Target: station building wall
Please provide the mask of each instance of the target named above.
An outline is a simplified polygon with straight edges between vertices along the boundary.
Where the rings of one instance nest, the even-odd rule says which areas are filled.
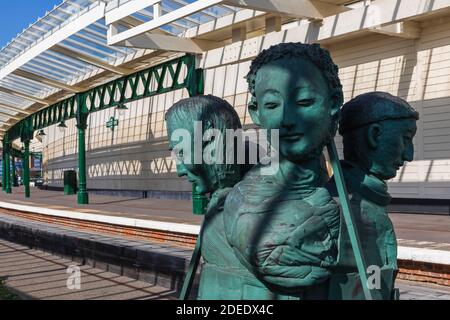
[[[442,17],[420,23],[422,31],[419,39],[408,39],[370,32],[344,40],[337,40],[324,44],[339,67],[346,101],[362,93],[376,90],[389,92],[407,100],[421,115],[415,140],[415,160],[405,165],[389,183],[391,194],[397,198],[436,199],[450,199],[450,17]],[[191,187],[185,180],[176,176],[174,162],[170,159],[165,131],[164,112],[176,101],[187,96],[186,90],[175,92],[131,103],[125,117],[119,117],[119,127],[113,132],[106,128],[106,121],[115,113],[114,109],[98,112],[90,116],[87,138],[88,187],[96,189],[181,191],[190,191]],[[222,97],[235,107],[245,128],[253,126],[246,106],[250,98],[244,77],[248,72],[251,60],[263,49],[282,41],[304,41],[310,36],[294,29],[257,37],[208,52],[203,57],[201,65],[205,70],[205,93]],[[62,186],[62,176],[65,169],[76,168],[76,131],[74,123],[68,123],[69,128],[62,135],[55,126],[47,129],[49,134],[44,139],[44,170],[50,186]],[[336,140],[341,153],[341,140],[338,135]]]

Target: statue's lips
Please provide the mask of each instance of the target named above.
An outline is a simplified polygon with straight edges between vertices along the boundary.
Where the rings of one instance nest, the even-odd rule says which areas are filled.
[[[294,142],[300,140],[303,136],[303,134],[286,134],[284,135],[280,135],[280,138],[287,141],[291,141]]]

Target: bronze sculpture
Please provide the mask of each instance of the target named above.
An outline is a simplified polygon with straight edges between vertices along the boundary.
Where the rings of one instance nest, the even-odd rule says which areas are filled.
[[[346,204],[341,210],[332,196],[337,196],[333,181],[329,182],[321,160],[324,145],[331,149],[333,167],[340,172],[333,139],[337,129],[343,97],[337,66],[332,61],[328,52],[319,46],[297,43],[282,43],[261,52],[253,62],[247,78],[252,96],[249,112],[255,124],[261,128],[279,132],[278,150],[280,155],[278,170],[269,176],[265,170],[268,164],[261,162],[255,166],[244,176],[251,166],[241,164],[220,162],[227,150],[227,145],[218,144],[216,139],[200,141],[189,140],[189,149],[199,147],[201,155],[213,144],[215,152],[210,153],[213,163],[196,163],[192,152],[187,153],[172,141],[171,147],[179,158],[177,169],[179,175],[187,175],[189,180],[197,186],[196,192],[211,195],[200,237],[204,263],[198,299],[354,299],[371,297],[370,292],[373,288],[361,290],[361,279],[367,278],[363,267],[379,266],[381,273],[381,286],[373,297],[387,299],[392,298],[396,269],[396,241],[392,224],[387,215],[386,207],[390,199],[384,180],[392,178],[405,161],[412,161],[412,140],[418,115],[405,101],[385,93],[378,92],[361,95],[346,104],[342,109],[340,132],[344,137],[344,174],[351,201],[341,197],[344,185],[342,175],[337,178],[340,197]],[[233,108],[224,100],[211,96],[202,96],[183,100],[174,105],[166,115],[168,133],[171,141],[175,130],[183,128],[191,134],[197,121],[201,123],[201,134],[212,128],[223,134],[228,129],[241,129],[241,124]],[[355,257],[362,257],[364,262],[355,263]],[[354,214],[350,215],[349,203]],[[353,221],[357,228],[352,230]]]
[[[211,284],[218,284],[214,270],[218,267],[224,267],[242,269],[241,265],[235,256],[225,237],[222,212],[225,199],[231,189],[249,169],[248,165],[237,163],[236,159],[230,164],[214,164],[208,165],[202,162],[194,163],[194,155],[191,151],[187,160],[185,156],[184,149],[177,147],[176,141],[170,140],[170,148],[177,156],[177,172],[179,176],[187,176],[189,181],[197,186],[197,191],[201,194],[209,194],[210,197],[200,235],[201,241],[201,254],[204,261],[200,282],[198,299],[224,299],[228,297],[221,297],[221,290],[211,290]],[[227,129],[235,130],[241,128],[241,123],[235,110],[226,101],[211,95],[198,96],[182,100],[173,105],[166,114],[168,136],[172,137],[175,131],[181,129],[187,130],[192,138],[194,134],[194,128],[195,122],[200,121],[203,125],[201,134],[210,129],[217,129],[224,137]],[[202,142],[201,152],[205,150],[213,141]],[[214,149],[220,152],[226,152],[226,143]],[[194,143],[194,140],[188,142]]]
[[[253,62],[247,79],[253,99],[249,111],[255,124],[265,129],[278,129],[280,138],[279,147],[280,159],[279,170],[273,175],[261,175],[262,164],[255,166],[229,194],[225,203],[224,218],[227,238],[240,261],[253,276],[250,282],[246,277],[221,270],[223,275],[237,284],[234,290],[240,292],[239,299],[315,299],[326,298],[328,294],[327,281],[330,275],[330,268],[336,263],[339,228],[339,209],[324,187],[325,176],[320,164],[323,147],[335,134],[339,112],[343,97],[337,70],[327,51],[318,46],[298,43],[282,43],[262,52]]]
[[[413,161],[414,149],[412,141],[417,129],[416,121],[419,117],[418,113],[404,100],[384,92],[370,92],[358,96],[346,103],[341,110],[342,117],[339,128],[339,133],[343,136],[344,152],[344,159],[342,163],[345,179],[351,198],[351,202],[367,265],[374,271],[379,271],[380,278],[377,282],[379,287],[373,289],[379,292],[378,298],[389,299],[395,297],[394,284],[397,269],[397,246],[394,228],[387,214],[387,207],[391,200],[385,180],[395,177],[397,170],[403,166],[405,161]],[[355,268],[355,259],[350,245],[345,226],[342,223],[339,250],[339,271],[348,273],[337,275],[333,278],[333,297],[341,299],[353,299],[362,298],[361,288]],[[330,188],[332,191],[335,183],[331,181]]]

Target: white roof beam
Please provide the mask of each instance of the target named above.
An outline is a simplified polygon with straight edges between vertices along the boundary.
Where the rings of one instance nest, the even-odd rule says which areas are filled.
[[[44,99],[43,99],[36,97],[20,92],[0,86],[0,92],[3,92],[12,95],[28,100],[33,101],[40,104],[45,105],[49,105],[55,102],[55,101]]]
[[[15,112],[27,115],[31,115],[32,113],[32,112],[15,107],[2,103],[0,103],[0,109],[4,109],[9,110],[13,112]]]
[[[0,115],[3,116],[19,121],[23,119],[22,118],[6,113],[0,111]]]
[[[106,35],[106,31],[104,34],[96,31],[90,28],[87,28],[82,31],[88,33],[89,33],[89,34],[105,40],[105,44],[106,42],[107,37]],[[78,35],[80,34],[79,32]]]
[[[108,25],[121,20],[129,16],[150,6],[152,6],[161,2],[161,0],[136,0],[134,1],[130,1],[107,13],[106,13],[105,17],[106,25]]]
[[[109,47],[104,43],[95,39],[89,37],[79,33],[77,34],[73,36],[75,36],[85,40],[93,43],[104,48],[109,48],[107,49],[111,50],[122,53],[122,54],[126,54],[128,53],[124,50],[120,48],[115,48]],[[72,40],[73,42],[73,39],[69,39]],[[78,42],[77,44],[79,45]],[[67,40],[69,40],[68,38]]]
[[[404,22],[399,22],[392,24],[384,26],[372,28],[368,29],[373,32],[396,37],[408,39],[419,39],[421,31],[420,23],[413,21],[402,21]]]
[[[194,24],[195,27],[198,27],[200,24],[200,22],[193,19],[188,16],[187,16],[182,19],[177,20],[180,21],[187,21],[193,24]],[[182,25],[181,23],[177,22],[173,22],[169,24],[172,25],[173,25],[185,30],[194,27],[192,26],[188,27],[190,26]],[[170,13],[170,11],[161,8],[161,12],[164,14]],[[150,13],[147,15],[150,16],[153,20],[153,15]]]
[[[242,0],[224,0],[223,3],[233,6],[284,15],[294,17],[304,18],[321,19],[325,17],[333,15],[349,10],[349,9],[342,6],[335,5],[316,0]]]
[[[61,71],[61,70],[53,66],[47,65],[38,65],[34,59],[33,62],[29,62],[26,66],[23,66],[23,68],[32,69],[30,70],[37,71],[35,70],[42,72],[40,73],[56,75],[60,78],[64,78],[68,76],[67,72],[66,74],[62,72]]]
[[[76,59],[69,59],[71,58],[60,54],[58,54],[50,50],[45,52],[45,55],[41,55],[40,57],[50,61],[59,63],[65,66],[71,67],[80,70],[80,68],[90,68],[92,71],[92,65],[84,63]]]
[[[66,55],[72,58],[77,59],[90,64],[112,72],[122,75],[132,73],[132,70],[111,65],[99,59],[77,52],[71,50],[61,46],[56,45],[51,48],[51,50],[61,54]]]
[[[13,74],[14,74],[21,77],[35,81],[41,83],[43,83],[50,86],[74,93],[82,92],[86,90],[86,88],[74,86],[71,86],[57,81],[50,79],[44,77],[24,70],[18,69],[13,72]]]
[[[41,36],[44,36],[51,31],[51,29],[47,30],[40,27],[41,26],[33,25],[32,28],[36,30],[37,30],[42,33]],[[41,20],[40,22],[42,22]]]
[[[119,33],[109,32],[108,45],[114,45],[142,34],[159,28],[165,25],[183,18],[215,5],[220,4],[223,0],[202,0],[190,4],[166,14],[157,19],[151,20],[129,30]],[[106,18],[107,24],[111,24],[116,21],[117,17],[113,19],[110,17],[122,10],[122,6],[106,14]],[[137,0],[132,3],[140,3],[145,0]],[[113,28],[112,24],[109,28]]]
[[[117,45],[119,45],[145,49],[161,50],[178,52],[201,53],[210,49],[218,47],[219,42],[182,38],[167,35],[150,33],[145,33],[129,39],[122,42]]]
[[[41,56],[35,58],[35,60],[44,63],[60,68],[64,69],[76,74],[80,73],[80,67],[77,68],[76,66],[70,65],[66,63],[63,61],[61,61],[54,59],[50,56],[45,56],[41,55]]]
[[[129,28],[133,28],[145,22],[130,16],[129,16],[122,19],[121,19],[119,23],[125,25]],[[182,31],[186,31],[187,30],[186,26],[184,26],[176,22],[173,22],[168,24]],[[140,14],[147,17],[151,19],[153,19],[153,15],[149,12],[145,11],[141,11]],[[161,29],[157,29],[153,31],[156,31]]]
[[[66,44],[64,42],[60,44],[60,46],[72,51],[77,52],[81,49],[77,48],[72,48],[72,45],[78,46],[83,48],[89,51],[95,52],[102,56],[107,56],[105,57],[109,58],[111,53],[108,53],[106,47],[102,46],[91,46],[85,43],[68,38],[69,39],[65,39]],[[80,51],[80,53],[94,58],[96,59],[100,59],[98,58],[93,56],[87,52],[82,53]],[[110,50],[114,51],[115,50],[111,48]]]
[[[15,42],[18,43],[19,43],[27,47],[28,47],[32,44],[33,44],[34,41],[33,41],[26,37],[23,36],[20,38],[15,39]],[[31,41],[29,42],[25,42],[24,40]]]
[[[212,19],[216,19],[220,17],[210,12],[202,11],[201,11],[197,13],[201,15],[207,16]],[[174,2],[180,4],[184,6],[189,4],[190,3],[180,0],[171,0]]]
[[[54,31],[52,35],[48,36],[44,39],[33,46],[22,54],[18,56],[9,64],[0,70],[0,79],[1,79],[28,62],[35,57],[59,43],[71,35],[76,33],[102,18],[103,18],[105,10],[105,3],[99,1],[99,4],[72,21],[63,26],[59,29]]]
[[[29,93],[33,95],[40,95],[42,92],[51,90],[51,88],[49,88],[43,87],[43,84],[33,83],[26,83],[26,79],[22,78],[16,79],[15,80],[11,74],[9,78],[7,78],[3,79],[0,83],[0,85],[2,85],[6,88],[14,90],[16,90]]]
[[[310,22],[296,27],[281,31],[281,37],[287,42],[317,43],[316,42],[327,44],[332,41],[340,41],[348,36],[353,36],[359,33],[368,32],[372,29],[399,22],[409,22],[420,18],[431,17],[435,14],[450,11],[450,0],[442,0],[430,2],[423,0],[376,0],[368,6],[353,9],[334,16],[327,17],[319,24],[314,22]],[[238,62],[242,59],[252,59],[261,51],[257,50],[243,50],[238,54],[234,51],[228,49],[233,49],[238,45],[245,49],[247,45],[254,48],[253,43],[258,43],[261,50],[266,49],[265,42],[266,36],[261,36],[250,40],[247,40],[242,43],[227,45],[226,47],[217,49],[209,54],[204,56],[200,64],[201,67],[206,69],[216,67],[225,63],[229,64]],[[222,54],[222,59],[209,59],[208,56],[215,56],[215,54]]]

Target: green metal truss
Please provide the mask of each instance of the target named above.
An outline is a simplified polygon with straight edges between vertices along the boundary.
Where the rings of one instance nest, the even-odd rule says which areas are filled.
[[[167,62],[127,75],[86,91],[79,93],[45,108],[21,120],[5,133],[3,141],[3,165],[5,173],[2,178],[3,190],[11,194],[11,181],[9,171],[7,167],[11,157],[11,142],[19,137],[24,146],[23,157],[25,197],[30,197],[29,174],[29,146],[35,131],[70,120],[75,118],[78,134],[78,175],[79,179],[78,194],[78,204],[88,204],[89,202],[86,186],[87,179],[86,172],[86,155],[85,140],[87,121],[89,114],[106,109],[123,105],[130,102],[180,89],[187,89],[190,96],[202,94],[204,86],[203,75],[203,70],[196,68],[196,57],[192,55],[186,55]]]
[[[203,70],[195,68],[195,55],[187,55],[114,80],[84,92],[79,93],[45,108],[31,115],[14,125],[7,133],[8,142],[19,138],[23,141],[32,139],[34,131],[41,129],[75,118],[80,122],[82,118],[86,119],[88,114],[156,95],[184,88],[188,90],[190,95],[196,95],[203,91]]]

